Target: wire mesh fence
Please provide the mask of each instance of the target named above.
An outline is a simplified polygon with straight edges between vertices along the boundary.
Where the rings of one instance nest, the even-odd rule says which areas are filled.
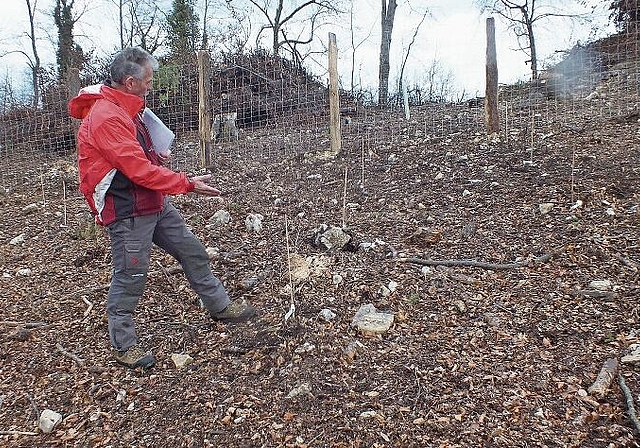
[[[211,166],[204,166],[200,136],[198,79],[200,75],[196,61],[164,62],[155,77],[154,89],[147,99],[147,105],[177,134],[173,149],[172,169],[191,172],[214,169],[222,157],[290,157],[306,160],[329,145],[329,99],[327,82],[282,59],[257,52],[232,59],[211,61],[208,87],[211,142]],[[640,83],[639,37],[636,31],[621,33],[598,42],[573,48],[558,65],[542,73],[539,80],[501,87],[499,96],[500,134],[493,136],[520,154],[524,163],[535,163],[536,151],[549,149],[555,135],[575,136],[596,120],[638,121],[637,103]],[[78,124],[68,116],[67,102],[79,87],[78,82],[52,81],[44,84],[36,107],[4,100],[0,115],[0,184],[7,193],[18,188],[37,190],[45,197],[52,194],[76,195],[75,134]],[[457,135],[468,137],[481,151],[486,132],[483,98],[476,98],[456,103],[427,103],[410,94],[408,114],[400,100],[385,108],[365,104],[344,91],[341,95],[341,132],[343,156],[365,159],[371,151],[392,153],[397,146],[418,146]],[[362,163],[363,179],[369,167]],[[85,79],[82,84],[100,80]]]

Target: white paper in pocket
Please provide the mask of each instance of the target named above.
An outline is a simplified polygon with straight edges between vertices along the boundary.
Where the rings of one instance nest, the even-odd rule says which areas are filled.
[[[155,152],[164,157],[169,157],[171,153],[170,148],[175,137],[175,135],[149,108],[145,108],[143,112],[142,119],[148,130],[152,141]]]

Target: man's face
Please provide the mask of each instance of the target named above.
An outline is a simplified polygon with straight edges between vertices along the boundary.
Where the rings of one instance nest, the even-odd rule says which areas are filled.
[[[143,73],[141,79],[136,78],[132,76],[128,77],[125,83],[128,93],[144,98],[150,91],[152,87],[153,77],[153,70],[150,64],[146,64],[143,70]]]

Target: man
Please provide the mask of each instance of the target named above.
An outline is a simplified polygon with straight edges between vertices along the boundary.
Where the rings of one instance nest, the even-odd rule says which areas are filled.
[[[142,119],[146,96],[152,87],[153,74],[158,66],[156,59],[140,47],[125,48],[117,54],[110,66],[110,80],[103,85],[84,89],[69,103],[70,115],[83,120],[78,133],[78,164],[81,190],[98,224],[107,227],[111,242],[113,274],[107,302],[108,330],[116,361],[131,368],[152,366],[155,362],[153,354],[139,347],[133,317],[133,313],[145,287],[152,243],[162,248],[179,261],[190,284],[214,319],[227,322],[245,321],[254,315],[254,309],[244,302],[232,302],[220,281],[212,274],[205,248],[188,229],[184,219],[164,195],[194,193],[209,196],[219,196],[222,192],[207,184],[211,175],[188,178],[185,173],[177,173],[163,166],[164,158],[154,151],[152,139]]]

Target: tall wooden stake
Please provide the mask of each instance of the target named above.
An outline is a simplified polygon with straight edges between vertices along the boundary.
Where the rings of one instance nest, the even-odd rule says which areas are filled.
[[[494,18],[487,18],[486,29],[487,44],[486,51],[486,82],[485,109],[487,132],[489,134],[497,133],[499,129],[498,98],[498,74],[496,50],[495,29],[495,22]]]
[[[199,103],[199,145],[202,167],[208,168],[211,167],[211,149],[212,145],[211,128],[212,121],[211,120],[210,83],[210,57],[207,51],[202,50],[198,52],[198,59],[199,77],[198,81]]]
[[[329,59],[328,63],[329,69],[329,93],[330,115],[330,137],[331,153],[335,155],[339,154],[341,150],[340,108],[339,100],[337,62],[337,52],[336,35],[333,33],[329,33],[329,48],[328,55]]]

